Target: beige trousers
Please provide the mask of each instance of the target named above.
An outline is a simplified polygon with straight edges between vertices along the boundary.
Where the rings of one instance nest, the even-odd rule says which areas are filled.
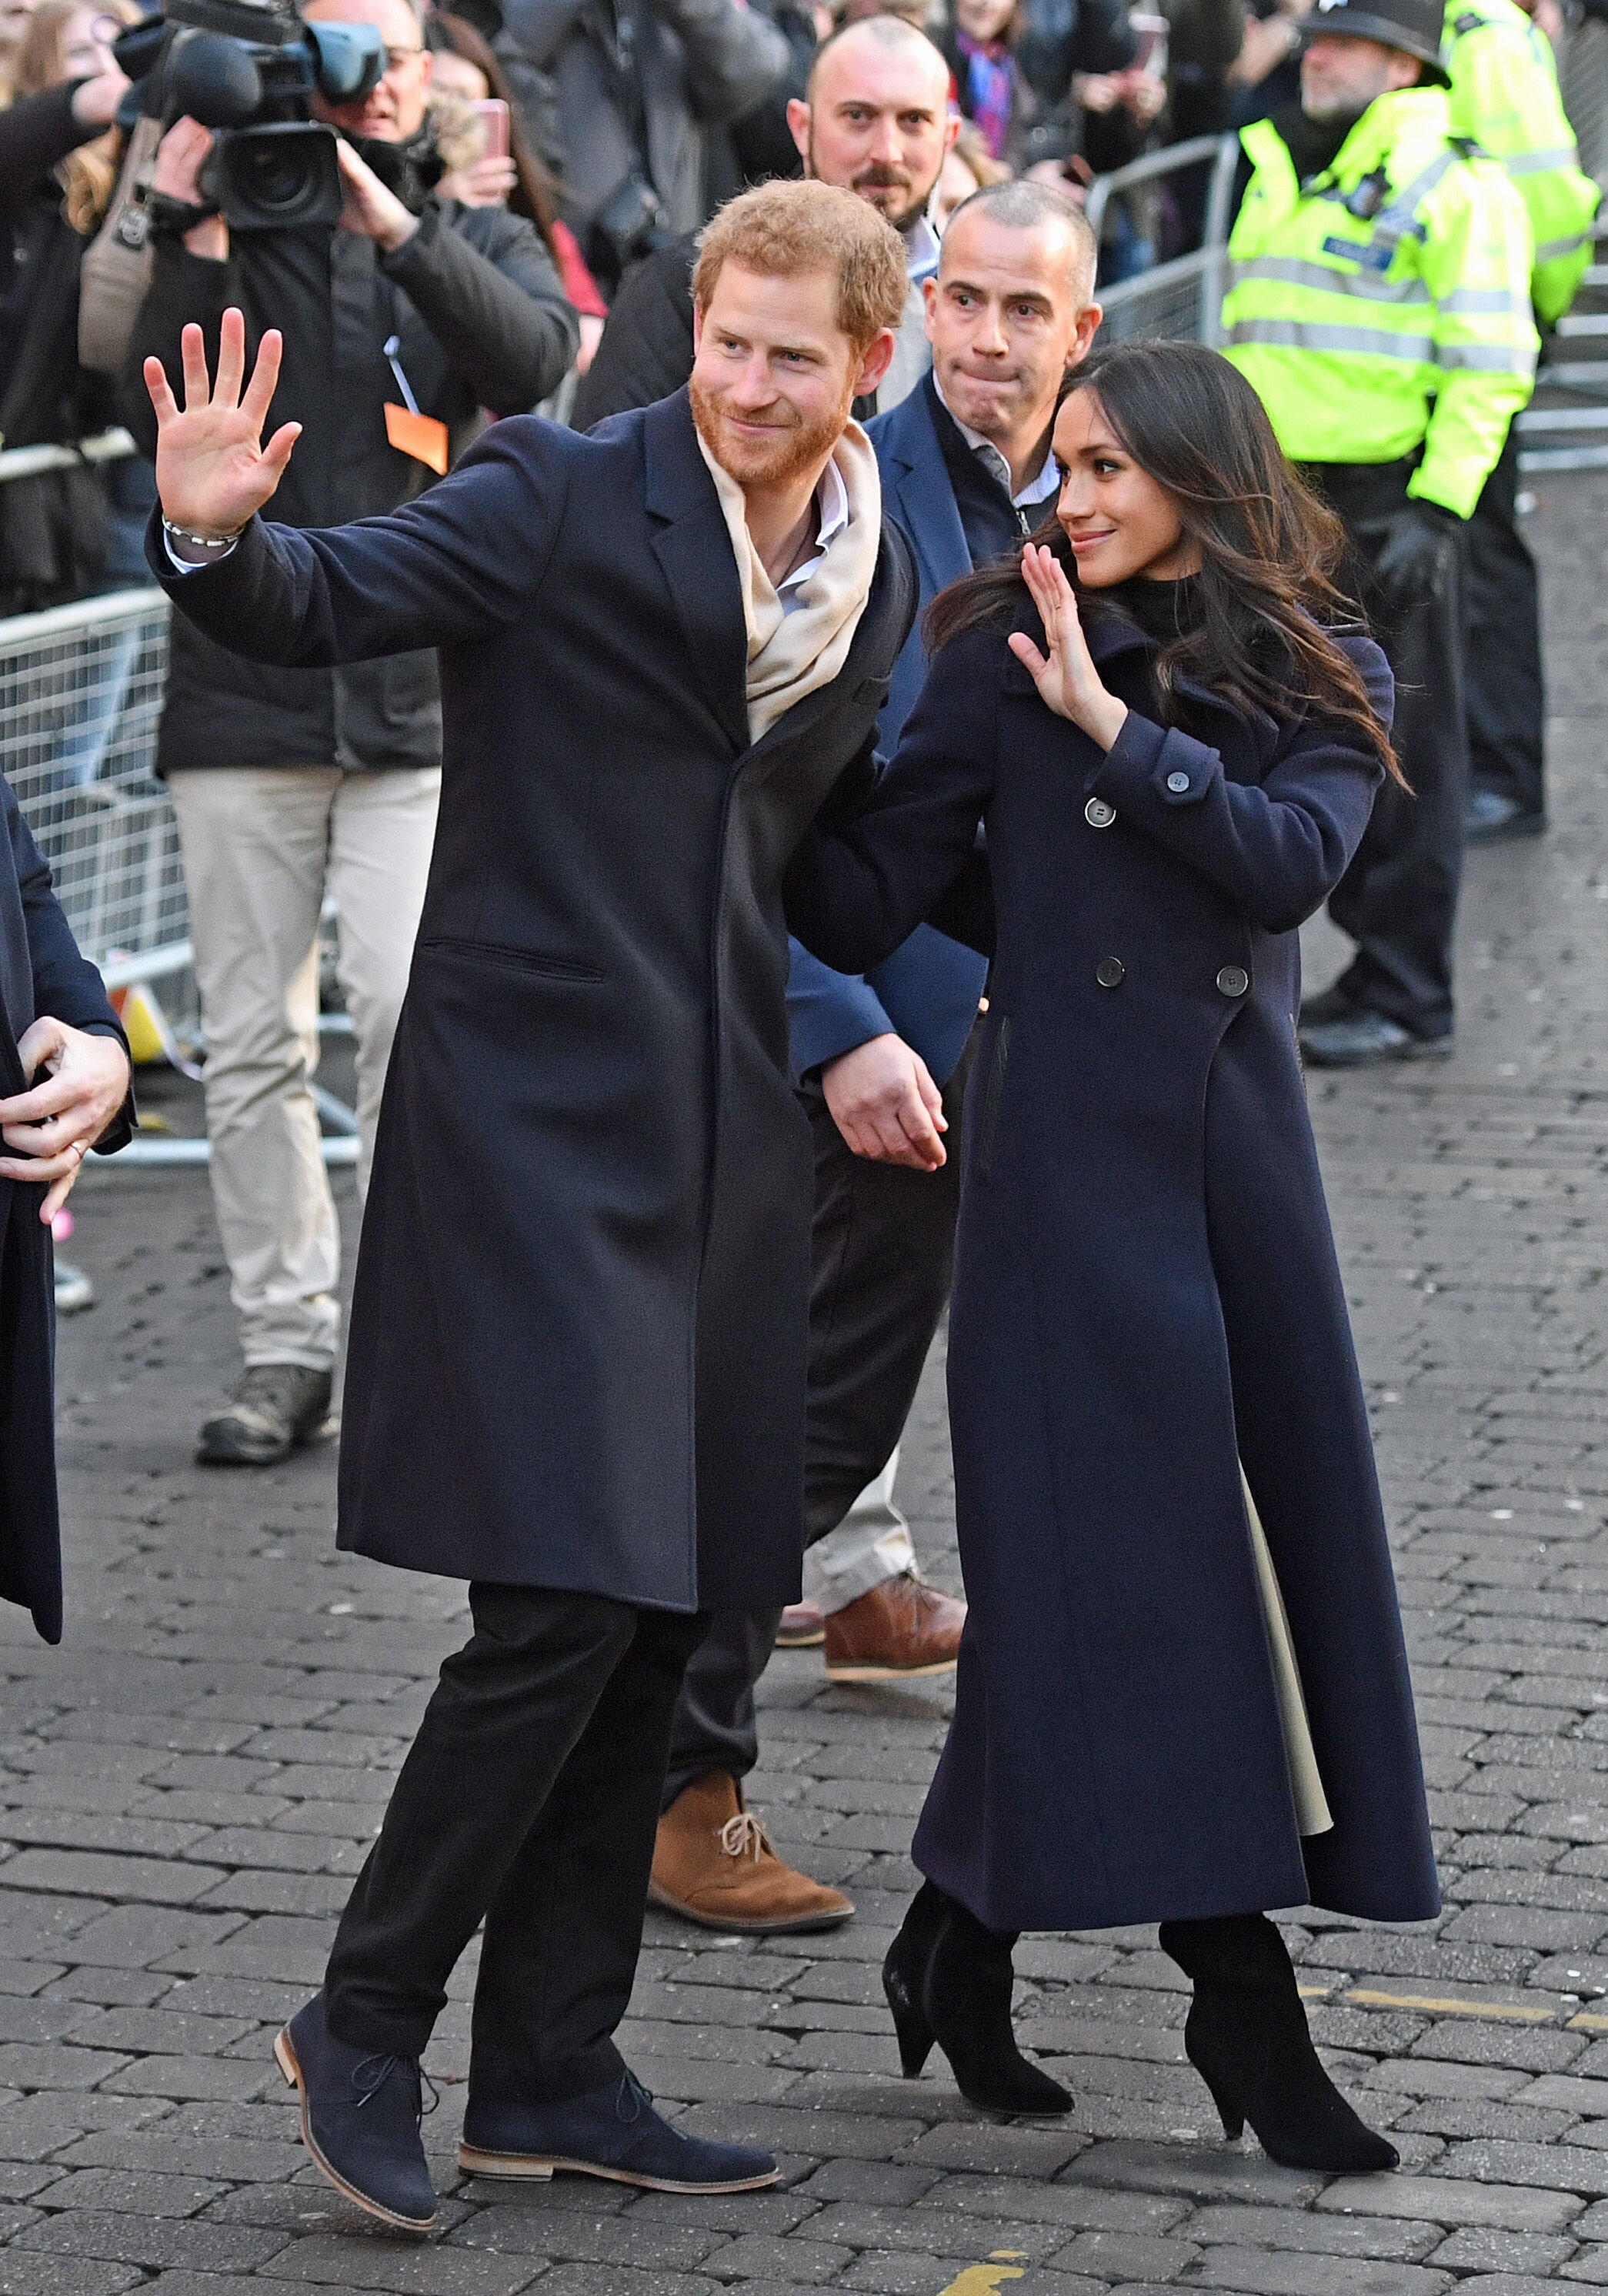
[[[339,911],[339,976],[353,1022],[357,1052],[359,1198],[366,1188],[381,1095],[415,938],[432,844],[440,778],[439,769],[348,773],[336,767],[183,770],[168,782],[178,821],[206,1048],[205,1092],[212,1192],[248,1365],[290,1362],[321,1370],[333,1365],[340,1336],[338,1219],[319,1146],[320,1127],[310,1087],[318,1056],[317,928],[326,890]]]

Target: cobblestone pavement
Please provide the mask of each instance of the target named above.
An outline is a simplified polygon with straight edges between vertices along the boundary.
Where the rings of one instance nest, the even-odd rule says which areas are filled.
[[[653,1915],[626,2045],[647,2082],[696,2128],[764,2141],[785,2158],[784,2190],[712,2201],[643,2195],[572,2179],[523,2191],[460,2180],[452,2161],[467,2060],[466,1969],[429,2054],[442,2101],[427,2129],[446,2229],[423,2248],[371,2233],[306,2167],[268,2044],[309,1988],[440,1655],[460,1635],[459,1590],[336,1555],[330,1450],[262,1476],[196,1470],[188,1449],[203,1407],[234,1365],[231,1319],[201,1177],[99,1171],[81,1190],[78,1245],[102,1304],[62,1330],[62,1432],[70,1555],[67,1642],[47,1652],[8,1609],[0,1629],[0,2296],[223,2295],[250,2281],[313,2283],[429,2296],[690,2296],[724,2285],[835,2287],[902,2296],[1091,2296],[1171,2284],[1274,2296],[1537,2296],[1544,2282],[1608,2283],[1608,797],[1602,775],[1604,481],[1558,480],[1533,524],[1551,586],[1557,826],[1546,840],[1475,856],[1467,895],[1462,1041],[1451,1064],[1313,1085],[1397,1541],[1448,1905],[1438,1931],[1364,1929],[1328,1917],[1292,1928],[1329,2062],[1405,2154],[1399,2176],[1323,2183],[1223,2143],[1179,2046],[1180,1983],[1145,1931],[1026,1939],[1018,1955],[1022,2037],[1078,2093],[1066,2126],[990,2124],[960,2103],[942,2067],[902,2083],[875,1971],[913,1878],[906,1845],[947,1718],[943,1691],[830,1692],[811,1652],[778,1657],[764,1684],[765,1771],[753,1784],[783,1849],[856,1896],[859,1919],[837,1935],[766,1945],[693,1932]],[[931,1370],[904,1485],[933,1575],[956,1578],[940,1390]]]

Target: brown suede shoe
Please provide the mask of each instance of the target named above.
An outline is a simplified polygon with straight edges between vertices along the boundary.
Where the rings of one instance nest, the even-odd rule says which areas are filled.
[[[763,1934],[825,1931],[851,1918],[855,1909],[848,1897],[795,1871],[778,1857],[757,1816],[743,1808],[739,1784],[728,1775],[710,1772],[685,1789],[659,1821],[649,1893],[651,1903],[694,1923],[717,1931]]]
[[[825,1619],[825,1661],[827,1678],[841,1682],[877,1682],[939,1675],[956,1668],[967,1605],[926,1584],[913,1571],[887,1580]]]

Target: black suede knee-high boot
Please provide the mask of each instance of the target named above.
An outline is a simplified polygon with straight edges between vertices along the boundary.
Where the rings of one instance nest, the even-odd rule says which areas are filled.
[[[898,2038],[902,2069],[907,2078],[918,2076],[935,2039],[945,2052],[964,2096],[986,2110],[1005,2113],[1044,2114],[1067,2112],[1073,2101],[1064,2087],[1022,2057],[1015,2043],[1011,2017],[1013,1936],[995,1933],[929,1880],[914,1899],[883,1965],[883,1984]]]
[[[1277,1928],[1262,1915],[1162,1923],[1160,1947],[1194,1980],[1194,1996],[1185,2027],[1185,2053],[1210,2088],[1230,2139],[1249,2121],[1268,2156],[1289,2167],[1337,2173],[1394,2169],[1400,2158],[1390,2142],[1367,2128],[1328,2079],[1313,2046],[1288,1952]]]

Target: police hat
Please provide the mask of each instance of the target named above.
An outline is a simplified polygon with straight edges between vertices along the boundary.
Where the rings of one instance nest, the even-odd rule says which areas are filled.
[[[1425,66],[1422,83],[1446,86],[1450,78],[1440,61],[1440,51],[1445,12],[1442,0],[1317,0],[1302,26],[1308,39],[1330,35],[1368,38],[1408,53]]]

